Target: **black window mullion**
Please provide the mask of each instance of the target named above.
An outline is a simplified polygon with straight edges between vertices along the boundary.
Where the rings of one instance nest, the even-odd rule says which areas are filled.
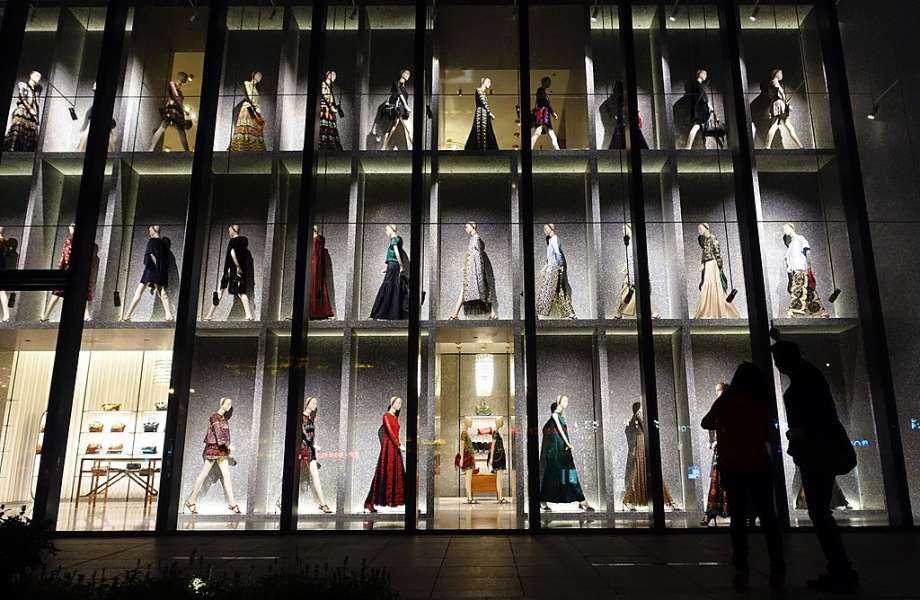
[[[27,0],[8,0],[5,5],[3,19],[0,28],[0,85],[0,100],[3,104],[0,114],[0,136],[6,133],[10,112],[9,105],[5,102],[13,97],[5,95],[10,91],[15,89],[27,21],[31,3]],[[0,161],[2,161],[3,145],[0,143]]]

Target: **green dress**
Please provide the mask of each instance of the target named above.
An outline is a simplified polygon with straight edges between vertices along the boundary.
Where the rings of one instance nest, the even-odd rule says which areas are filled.
[[[541,480],[540,493],[540,501],[558,503],[583,502],[585,498],[578,477],[571,451],[567,449],[563,436],[551,415],[543,428],[543,440],[540,459]],[[558,418],[562,431],[568,439],[568,432],[565,418],[560,414]]]

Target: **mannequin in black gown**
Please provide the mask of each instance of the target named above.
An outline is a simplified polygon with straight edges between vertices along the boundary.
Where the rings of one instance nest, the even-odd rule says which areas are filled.
[[[490,109],[487,94],[492,85],[491,79],[487,76],[481,79],[480,85],[475,91],[475,107],[472,127],[465,146],[465,150],[497,150],[498,146],[492,123],[495,117]]]

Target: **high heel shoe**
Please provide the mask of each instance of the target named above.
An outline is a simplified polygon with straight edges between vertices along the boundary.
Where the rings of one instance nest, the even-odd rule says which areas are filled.
[[[197,505],[194,503],[190,503],[189,501],[185,501],[184,505],[185,505],[186,509],[192,514],[197,514]]]
[[[364,507],[366,512],[371,513],[376,513],[378,512],[376,508],[371,504],[366,504]]]
[[[231,512],[235,514],[241,514],[241,511],[238,504],[235,504],[228,507]]]
[[[322,504],[320,505],[319,506],[319,511],[320,509],[323,513],[328,514],[332,513],[331,509],[326,504]]]
[[[702,520],[699,522],[700,526],[704,527],[708,527],[710,522],[715,520],[713,519],[715,518],[711,518],[708,516],[704,516]]]

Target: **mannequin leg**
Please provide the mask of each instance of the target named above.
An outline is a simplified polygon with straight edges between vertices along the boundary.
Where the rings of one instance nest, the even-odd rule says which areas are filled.
[[[541,134],[541,127],[532,127],[531,130],[531,148],[533,148],[538,140]]]
[[[212,320],[215,311],[217,307],[213,302],[207,314],[204,318],[205,321],[209,321]],[[219,293],[219,302],[223,300],[227,288],[222,288]]]
[[[391,144],[396,130],[399,124],[398,119],[387,132],[384,136],[380,149],[387,150],[391,149]]]
[[[503,471],[500,470],[495,472],[496,478],[496,491],[497,499],[500,503],[504,500],[503,491],[503,484],[502,475]]]
[[[467,502],[471,504],[473,503],[472,488],[472,482],[473,468],[464,470],[465,485],[465,489],[467,498]]]
[[[44,312],[40,318],[41,321],[49,321],[50,315],[59,299],[59,296],[49,293],[46,300],[45,308]]]
[[[156,150],[157,145],[167,129],[168,125],[165,121],[161,121],[160,125],[154,133],[148,150],[152,152]]]
[[[462,287],[455,306],[455,309],[450,318],[453,320],[459,319],[459,314],[462,308],[463,304],[463,292]]]
[[[130,321],[142,297],[145,288],[145,284],[139,283],[136,288],[135,293],[130,304],[124,313],[122,319],[124,321]]]
[[[85,306],[84,316],[84,320],[88,321],[92,321],[92,300],[87,300]]]
[[[193,505],[197,503],[197,498],[213,465],[213,461],[205,460],[201,470],[195,481],[193,488],[187,499],[187,504]]]
[[[238,298],[239,297],[243,305],[245,314],[246,320],[250,321],[254,320],[249,303],[249,299],[247,294],[239,294]]]
[[[183,148],[185,152],[189,152],[189,146],[186,131],[183,129],[177,129],[178,134]]]
[[[782,125],[786,132],[799,149],[803,149],[803,145],[796,133],[791,123],[787,119]]]
[[[311,459],[309,466],[310,483],[313,488],[316,498],[320,506],[324,506],[327,504],[325,500],[320,479],[319,472],[316,461]]]
[[[697,135],[701,128],[700,124],[694,124],[691,129],[688,135],[686,147],[687,151],[688,150],[692,149]]]
[[[773,119],[770,127],[767,134],[766,149],[771,149],[773,144],[774,137],[780,126],[779,119]]]
[[[556,134],[553,129],[547,129],[547,133],[555,150],[560,150],[560,148]]]
[[[164,311],[165,319],[167,321],[172,321],[173,317],[171,312],[170,301],[167,292],[166,288],[158,285],[156,293],[159,295]]]
[[[406,150],[411,150],[413,143],[413,124],[411,118],[407,119],[401,119],[402,124],[406,138],[407,146]]]
[[[222,460],[217,462],[222,478],[222,482],[227,502],[229,507],[233,507],[238,506],[233,493],[231,474],[229,464],[227,460]]]
[[[0,291],[0,304],[2,304],[3,322],[6,322],[10,320],[10,314],[8,304],[9,297],[6,291]]]

